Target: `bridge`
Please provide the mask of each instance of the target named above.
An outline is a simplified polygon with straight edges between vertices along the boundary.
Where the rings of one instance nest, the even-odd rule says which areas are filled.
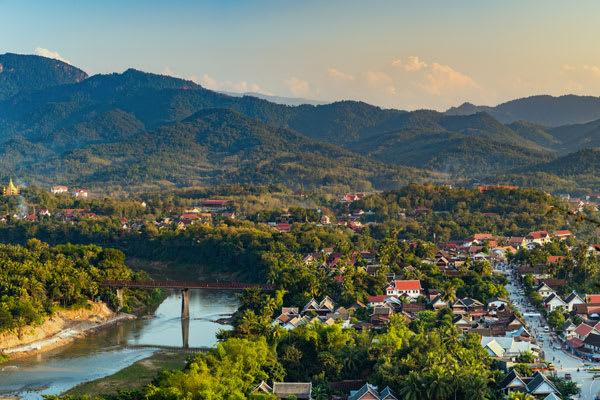
[[[264,290],[274,290],[274,286],[266,284],[232,283],[198,282],[184,282],[152,281],[141,282],[135,281],[103,281],[100,286],[115,287],[117,291],[117,295],[119,303],[119,310],[124,306],[123,288],[150,288],[173,289],[180,289],[182,293],[182,308],[181,319],[189,319],[189,304],[188,289],[213,289],[236,290],[241,290],[249,288],[258,288]]]

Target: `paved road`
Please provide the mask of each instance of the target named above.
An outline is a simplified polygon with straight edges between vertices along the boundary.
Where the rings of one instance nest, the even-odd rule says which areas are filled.
[[[553,347],[558,345],[558,340],[555,334],[544,332],[542,326],[545,325],[541,316],[528,316],[525,309],[535,310],[528,302],[526,297],[517,293],[519,283],[509,275],[509,283],[506,287],[509,293],[509,299],[524,316],[530,332],[536,339],[544,351],[545,359],[555,365],[557,376],[563,376],[567,373],[571,374],[573,380],[581,387],[581,399],[588,400],[594,400],[595,396],[600,390],[600,380],[592,380],[593,373],[584,371],[584,363],[563,350],[558,350]],[[580,368],[580,372],[576,371]]]

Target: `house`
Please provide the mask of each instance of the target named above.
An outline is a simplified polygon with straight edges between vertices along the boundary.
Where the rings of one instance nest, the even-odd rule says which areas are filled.
[[[600,332],[596,331],[595,328],[585,323],[581,323],[573,332],[574,336],[578,339],[582,341],[584,341],[591,333],[600,334]]]
[[[547,231],[537,231],[535,232],[531,232],[525,237],[526,245],[543,245],[551,241],[551,238]]]
[[[468,298],[464,298],[462,299],[457,299],[452,305],[452,309],[454,314],[463,314],[467,313],[480,312],[484,311],[484,305],[480,302],[474,299]]]
[[[386,299],[391,296],[383,295],[377,295],[375,296],[369,296],[368,301],[368,307],[371,308],[384,305]]]
[[[308,400],[312,400],[312,382],[305,383],[287,382],[273,382],[272,394],[280,399],[284,399],[295,395],[297,399],[302,400],[306,399]]]
[[[544,299],[554,293],[553,289],[548,285],[544,282],[543,282],[535,289],[541,296]]]
[[[537,358],[541,351],[539,346],[536,345],[527,341],[518,341],[513,337],[497,337],[481,336],[481,346],[488,351],[491,357],[500,358],[511,360],[515,360],[522,352],[531,351]]]
[[[75,189],[74,194],[75,197],[78,198],[87,198],[88,196],[88,194],[87,190],[83,189]]]
[[[586,295],[585,298],[585,302],[588,304],[600,304],[600,295]]]
[[[64,186],[53,186],[51,189],[51,193],[54,194],[60,194],[68,192],[68,188]]]
[[[392,315],[393,315],[393,311],[390,307],[384,306],[376,306],[373,310],[372,314],[370,316],[370,320],[371,324],[376,325],[380,325],[389,322]]]
[[[585,302],[574,292],[573,292],[565,299],[566,307],[568,312],[572,312],[575,304],[585,304]]]
[[[421,296],[422,290],[421,285],[419,280],[396,280],[391,282],[383,288],[388,296],[399,296],[406,295],[411,298],[415,299]]]
[[[453,320],[453,325],[463,330],[463,331],[467,331],[471,329],[472,325],[472,324],[469,317],[468,319],[468,316],[462,315],[457,315]]]
[[[436,295],[430,302],[430,303],[434,309],[435,310],[443,308],[448,307],[448,303],[443,300],[442,299],[440,295]]]
[[[548,256],[547,263],[550,264],[558,265],[565,257],[566,256]]]
[[[275,225],[276,229],[283,233],[287,233],[291,232],[291,224],[287,223],[279,223]]]
[[[211,199],[205,201],[201,203],[202,208],[206,209],[207,210],[215,212],[222,211],[226,210],[232,203],[232,201],[230,200],[217,200]]]
[[[527,242],[525,238],[523,237],[511,237],[508,242],[507,244],[518,250],[519,249],[527,244]]]
[[[507,374],[505,378],[501,380],[498,384],[501,390],[506,394],[507,394],[513,391],[524,392],[527,385],[524,379],[512,368],[511,371]]]
[[[42,216],[51,216],[51,214],[49,210],[47,209],[40,209],[38,212],[39,215]]]
[[[569,339],[575,336],[574,331],[576,330],[577,326],[570,319],[565,322],[561,328],[562,334],[565,338]]]
[[[334,312],[335,307],[333,300],[329,296],[325,296],[325,297],[321,302],[317,303],[317,301],[313,298],[305,305],[301,313],[303,315],[312,311],[319,315],[323,316],[330,313]]]
[[[561,394],[552,382],[544,375],[540,371],[536,371],[527,385],[526,388],[527,393],[528,393],[535,397],[547,396],[551,394],[560,395]]]
[[[555,231],[554,234],[559,240],[564,240],[568,239],[572,235],[570,231],[568,230],[557,230],[559,231]]]
[[[510,303],[507,299],[495,297],[488,299],[488,308],[495,308],[497,309],[503,307],[501,306],[507,307]]]
[[[351,391],[348,400],[399,400],[395,396],[392,391],[389,387],[384,388],[381,392],[378,391],[378,387],[367,383],[359,389],[355,391]]]
[[[547,311],[553,311],[557,309],[566,309],[567,305],[556,293],[552,293],[552,294],[545,298],[543,301],[544,306]]]

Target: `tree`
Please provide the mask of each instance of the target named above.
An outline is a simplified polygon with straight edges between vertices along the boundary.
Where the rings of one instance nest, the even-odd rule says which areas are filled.
[[[561,330],[566,321],[564,315],[560,309],[558,309],[551,311],[548,315],[548,323],[554,330],[559,331]]]

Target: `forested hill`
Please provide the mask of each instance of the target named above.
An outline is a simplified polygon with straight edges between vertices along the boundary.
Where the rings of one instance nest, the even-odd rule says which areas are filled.
[[[66,152],[43,161],[27,165],[21,171],[26,178],[37,179],[49,184],[58,176],[64,182],[81,184],[97,188],[119,185],[130,188],[150,188],[175,186],[215,185],[225,183],[281,183],[294,188],[312,188],[324,186],[337,190],[399,187],[413,180],[422,181],[434,178],[435,174],[411,168],[390,166],[375,162],[334,146],[313,141],[291,130],[273,127],[228,109],[205,109],[182,121],[133,136],[125,141],[92,145],[85,148]]]
[[[83,71],[62,61],[31,55],[20,55],[7,53],[0,56],[0,100],[10,97],[22,91],[31,91],[64,84],[70,84],[82,81],[89,76]]]
[[[560,155],[600,145],[600,121],[549,128],[566,115],[572,115],[571,120],[587,119],[594,115],[597,98],[574,96],[553,97],[541,96],[516,100],[489,109],[468,105],[443,113],[430,110],[407,111],[386,109],[355,101],[344,101],[321,105],[286,106],[250,96],[236,97],[208,90],[190,81],[129,69],[124,72],[88,77],[84,72],[59,61],[39,57],[7,54],[1,57],[29,69],[16,80],[7,81],[6,69],[1,73],[0,120],[0,179],[12,175],[27,175],[32,182],[47,183],[53,170],[53,180],[88,184],[95,179],[107,183],[157,187],[177,185],[231,182],[238,178],[246,182],[260,183],[270,176],[278,182],[300,186],[336,185],[351,181],[353,189],[374,184],[376,188],[391,187],[407,180],[436,180],[437,176],[422,171],[431,170],[446,174],[453,183],[484,179],[492,174],[529,173],[534,165],[547,163]],[[232,154],[204,146],[181,134],[175,141],[193,161],[177,168],[172,146],[164,150],[156,145],[157,133],[180,128],[178,124],[201,111],[215,108],[228,109],[265,124],[259,131],[286,132],[285,141],[294,130],[309,145],[302,151],[290,143],[273,142],[277,152],[261,151],[250,144],[254,141],[242,142]],[[228,140],[228,132],[215,125],[211,134],[215,142]],[[493,116],[503,116],[501,121],[516,119],[539,120],[545,124],[517,121],[507,126]],[[557,120],[544,119],[544,103]],[[192,157],[190,152],[200,146],[205,153]],[[263,137],[265,150],[274,138]],[[141,139],[148,141],[148,149],[139,147]],[[335,180],[324,169],[340,173]],[[356,179],[351,179],[342,170],[352,171]],[[283,154],[292,154],[292,160],[283,161]],[[362,175],[355,173],[364,167]],[[244,168],[233,168],[234,163]]]
[[[585,123],[593,120],[600,119],[600,97],[568,95],[560,96],[539,95],[509,101],[493,107],[487,106],[476,106],[470,103],[465,103],[458,107],[453,107],[445,112],[449,115],[468,115],[480,112],[486,112],[504,123],[511,123],[520,120],[547,126],[556,126],[572,124]]]

